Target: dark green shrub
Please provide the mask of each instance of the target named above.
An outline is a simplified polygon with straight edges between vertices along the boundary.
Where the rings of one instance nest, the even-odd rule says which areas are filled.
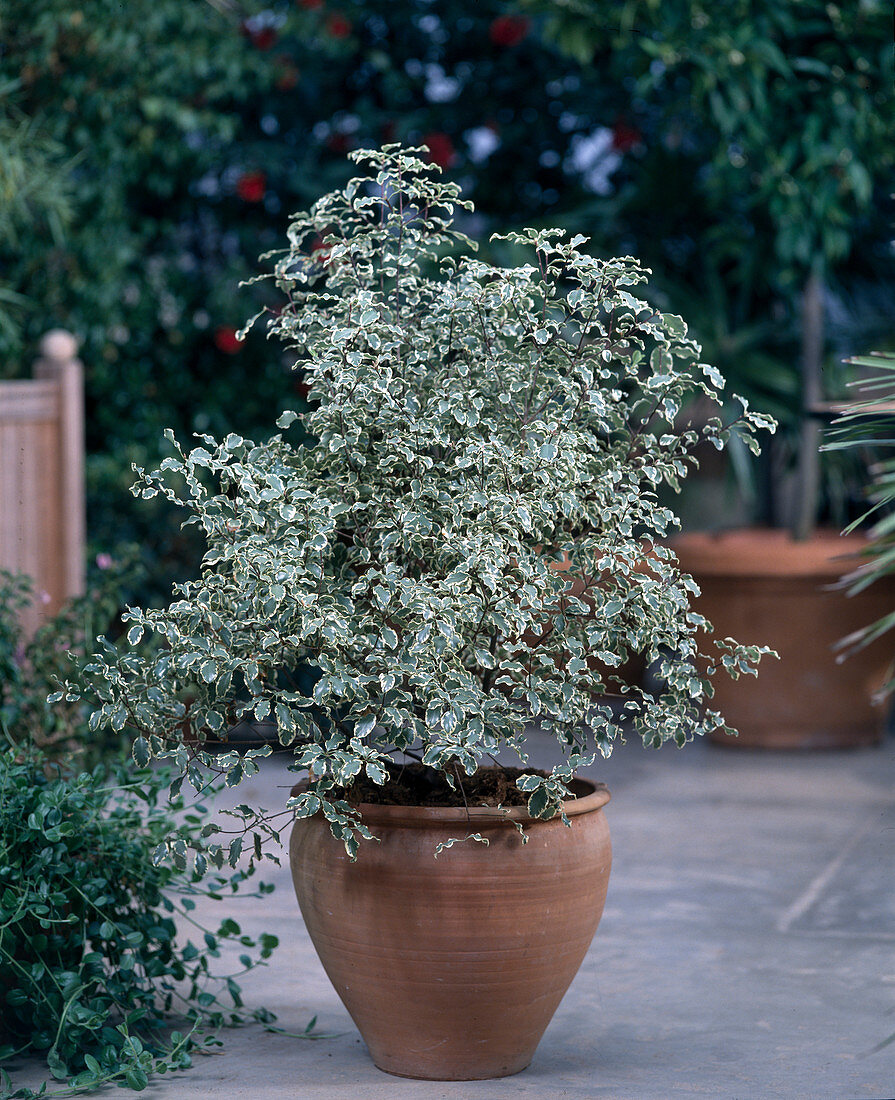
[[[216,930],[202,927],[195,919],[195,898],[235,892],[249,873],[214,874],[203,885],[184,863],[158,862],[168,840],[180,848],[202,829],[204,806],[184,815],[180,801],[160,809],[157,796],[170,780],[161,773],[129,773],[122,767],[67,777],[37,756],[22,759],[10,748],[0,753],[0,1063],[7,1064],[20,1055],[44,1057],[50,1074],[78,1091],[112,1081],[140,1091],[151,1074],[188,1067],[192,1051],[215,1042],[214,1031],[224,1024],[273,1019],[264,1009],[250,1011],[243,1006],[236,974],[214,976],[211,967],[222,942],[241,943],[240,974],[269,957],[277,938],[263,934],[257,942],[244,935],[233,919],[223,919]],[[195,926],[199,944],[179,941],[175,918]],[[26,1088],[14,1091],[5,1071],[0,1086],[4,1096],[39,1096]],[[261,883],[259,894],[274,889]]]

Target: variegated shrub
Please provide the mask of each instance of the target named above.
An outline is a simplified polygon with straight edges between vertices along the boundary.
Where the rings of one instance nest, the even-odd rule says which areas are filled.
[[[713,417],[688,426],[686,408],[694,395],[719,409],[723,378],[703,362],[680,317],[660,314],[638,295],[647,274],[633,259],[598,259],[586,251],[587,239],[552,230],[508,234],[503,247],[527,259],[517,267],[496,266],[473,259],[471,243],[451,228],[459,191],[413,151],[392,147],[355,154],[367,172],[291,221],[288,250],[276,257],[274,276],[288,303],[269,328],[292,347],[310,390],[311,412],[280,417],[281,434],[259,444],[232,435],[177,451],[155,473],[141,473],[134,492],[177,500],[208,539],[201,577],[180,587],[167,610],[128,610],[132,646],[145,634],[161,639],[152,656],[107,650],[93,666],[102,702],[92,723],[134,734],[137,760],[170,755],[195,785],[209,768],[226,771],[234,784],[257,768],[258,752],[206,755],[200,743],[208,731],[220,737],[243,715],[273,720],[297,770],[310,769],[310,787],[289,805],[300,816],[322,810],[352,852],[362,832],[350,807],[333,792],[363,773],[380,783],[394,754],[409,748],[452,779],[507,748],[526,758],[525,726],[534,718],[557,737],[557,763],[550,776],[522,778],[532,816],[554,816],[575,768],[610,751],[623,723],[650,745],[685,742],[723,723],[709,705],[711,674],[751,671],[761,652],[726,640],[713,644],[708,680],[697,671],[697,635],[706,624],[689,609],[695,587],[660,541],[677,523],[658,490],[677,487],[694,463],[693,450],[705,438],[721,450],[734,430],[755,448],[754,430],[774,425],[745,408],[734,425]],[[656,695],[622,684],[612,673],[634,652],[659,663],[664,687]],[[273,827],[260,808],[244,806],[244,827],[258,836]],[[294,672],[309,665],[320,672],[312,689],[297,688]],[[571,596],[564,554],[582,582]],[[292,442],[288,430],[298,418],[304,431]]]

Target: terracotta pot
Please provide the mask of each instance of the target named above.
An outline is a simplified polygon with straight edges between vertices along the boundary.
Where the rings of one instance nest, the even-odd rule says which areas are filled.
[[[848,748],[875,744],[882,736],[885,712],[871,700],[883,683],[893,652],[885,639],[837,664],[834,644],[895,606],[895,584],[877,584],[854,598],[830,587],[856,566],[865,541],[862,535],[843,537],[834,532],[818,532],[806,542],[794,542],[785,530],[745,529],[718,533],[692,533],[671,540],[683,570],[692,575],[703,591],[693,607],[715,626],[715,638],[730,636],[745,644],[766,644],[777,651],[781,659],[763,658],[757,679],[746,675],[735,682],[721,673],[714,678],[716,694],[712,704],[739,733],[739,738],[714,733],[712,741],[731,747],[786,749]]]
[[[489,808],[460,809],[362,805],[363,820],[381,842],[364,842],[353,864],[320,815],[294,823],[290,854],[294,884],[304,920],[325,969],[380,1069],[400,1076],[436,1080],[476,1080],[511,1075],[524,1069],[585,955],[602,915],[611,862],[609,831],[602,809],[610,794],[586,780],[574,780],[575,800],[564,804],[570,822],[530,820],[522,807],[500,813]],[[468,841],[434,855],[436,844],[474,832],[487,836],[489,845]],[[521,822],[530,838],[526,845],[511,821]]]

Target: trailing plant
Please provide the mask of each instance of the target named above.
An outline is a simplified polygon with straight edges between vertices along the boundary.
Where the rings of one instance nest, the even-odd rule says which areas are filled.
[[[209,928],[197,920],[196,899],[235,893],[250,873],[243,870],[211,876],[200,884],[199,868],[187,869],[186,849],[205,823],[206,809],[198,804],[184,815],[182,802],[160,807],[159,796],[171,779],[160,772],[129,772],[122,766],[69,776],[39,754],[20,754],[16,747],[0,751],[0,1063],[9,1067],[22,1055],[43,1057],[52,1077],[65,1083],[65,1093],[15,1089],[4,1070],[0,1086],[3,1096],[21,1098],[85,1091],[113,1082],[141,1091],[152,1074],[187,1068],[193,1053],[218,1044],[214,1034],[222,1025],[274,1018],[265,1010],[245,1008],[237,979],[269,957],[278,940],[273,936],[247,937],[230,917]],[[212,969],[223,945],[238,944],[243,948],[237,973],[215,975]],[[159,862],[168,841],[173,847],[175,862]],[[267,894],[273,887],[260,883],[257,894]],[[188,927],[197,941],[180,938]]]
[[[562,758],[548,775],[527,774],[517,782],[536,818],[556,815],[574,769],[610,753],[626,722],[650,745],[685,742],[724,723],[710,705],[714,675],[750,673],[764,650],[721,638],[710,645],[707,674],[698,672],[698,634],[710,628],[689,606],[696,587],[661,541],[676,524],[674,513],[656,500],[659,486],[680,487],[701,439],[723,449],[735,431],[755,450],[755,431],[774,423],[743,405],[731,423],[710,415],[698,426],[680,425],[681,410],[692,393],[719,408],[724,379],[701,356],[680,317],[658,313],[636,295],[647,273],[631,258],[600,260],[585,251],[586,238],[550,230],[513,233],[501,239],[527,251],[532,261],[512,268],[479,262],[452,222],[460,191],[411,150],[390,146],[353,155],[368,171],[291,220],[288,249],[275,259],[273,275],[287,302],[269,328],[294,349],[310,389],[311,412],[281,416],[283,432],[299,421],[308,442],[201,437],[189,451],[168,435],[175,452],[152,474],[141,471],[134,492],[150,499],[160,493],[181,506],[208,541],[200,578],[176,588],[176,600],[164,611],[128,609],[130,644],[152,634],[165,642],[154,658],[108,649],[91,667],[100,701],[90,724],[132,734],[137,763],[168,756],[197,787],[209,767],[220,768],[234,785],[257,769],[262,750],[211,757],[200,743],[245,716],[274,718],[295,770],[309,770],[309,788],[288,803],[300,817],[321,811],[352,853],[365,830],[344,794],[360,776],[384,785],[396,755],[413,753],[463,795],[463,779],[503,749],[526,761],[525,724],[535,717],[555,735]],[[629,654],[641,652],[660,665],[664,687],[653,693],[623,684],[615,672]],[[277,830],[262,809],[243,806],[244,830],[261,837]],[[288,675],[305,661],[318,669],[313,689],[297,690]],[[574,596],[561,568],[568,554],[581,585]]]

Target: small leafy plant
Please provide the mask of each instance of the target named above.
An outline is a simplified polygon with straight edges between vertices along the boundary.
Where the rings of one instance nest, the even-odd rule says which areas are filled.
[[[6,1071],[0,1069],[0,1095],[21,1098],[85,1091],[112,1082],[142,1091],[150,1075],[188,1067],[193,1053],[216,1044],[214,1034],[222,1025],[274,1018],[263,1009],[250,1011],[244,1007],[237,978],[269,957],[277,940],[264,933],[256,943],[229,917],[215,929],[203,927],[195,918],[196,897],[236,892],[248,874],[243,871],[209,877],[202,885],[181,858],[178,865],[157,862],[167,840],[182,853],[203,824],[201,805],[184,816],[182,804],[160,809],[159,797],[171,778],[146,772],[129,775],[121,766],[67,777],[41,756],[23,758],[14,747],[0,752],[0,1066],[26,1055],[44,1057],[51,1076],[65,1083],[64,1093],[15,1089]],[[243,946],[238,973],[214,976],[212,964],[224,942]],[[199,943],[181,941],[174,920],[195,928]],[[258,894],[273,889],[261,883]]]
[[[115,555],[100,554],[84,594],[68,601],[57,614],[45,621],[29,639],[23,630],[19,613],[35,596],[30,578],[0,569],[0,729],[22,744],[36,747],[47,757],[69,761],[76,759],[81,767],[95,765],[101,758],[126,756],[128,747],[117,734],[102,740],[85,736],[90,707],[78,700],[48,704],[48,695],[56,690],[60,681],[82,682],[82,672],[100,634],[107,635],[124,606],[124,591],[136,572],[130,553],[125,548]]]
[[[559,761],[549,774],[525,774],[517,784],[535,818],[557,815],[575,769],[609,753],[626,722],[650,745],[685,742],[724,723],[710,705],[713,675],[750,673],[764,650],[718,639],[701,674],[696,636],[709,625],[689,608],[696,587],[661,541],[676,525],[675,514],[657,499],[661,486],[680,487],[702,439],[722,450],[734,432],[756,450],[755,431],[774,423],[746,408],[730,423],[715,415],[691,427],[682,412],[693,393],[720,411],[723,382],[677,316],[658,313],[636,294],[648,274],[631,258],[601,260],[585,251],[586,238],[555,230],[514,232],[501,239],[527,261],[511,268],[479,262],[453,223],[454,208],[471,206],[416,151],[392,147],[352,154],[368,171],[294,218],[273,275],[286,301],[269,330],[294,348],[310,394],[311,412],[280,416],[281,430],[300,422],[304,436],[255,443],[232,434],[220,442],[204,434],[190,451],[178,446],[155,473],[140,472],[134,492],[147,498],[161,494],[183,507],[208,541],[201,573],[165,611],[126,611],[131,645],[150,635],[163,640],[155,658],[108,649],[91,667],[100,701],[92,726],[131,733],[138,763],[169,756],[197,788],[209,768],[221,769],[231,786],[256,770],[265,748],[213,757],[201,745],[208,733],[221,737],[241,718],[275,719],[280,741],[310,781],[288,804],[299,817],[322,812],[353,855],[366,831],[346,794],[360,777],[385,786],[396,758],[408,753],[442,776],[464,798],[463,779],[504,749],[526,761],[525,727],[534,717],[557,738]],[[616,673],[629,654],[659,662],[664,687],[655,693],[626,685]],[[241,807],[256,846],[275,828],[263,809]],[[293,674],[307,663],[317,670],[313,687],[297,687]],[[208,850],[220,862],[225,852],[216,840]]]

